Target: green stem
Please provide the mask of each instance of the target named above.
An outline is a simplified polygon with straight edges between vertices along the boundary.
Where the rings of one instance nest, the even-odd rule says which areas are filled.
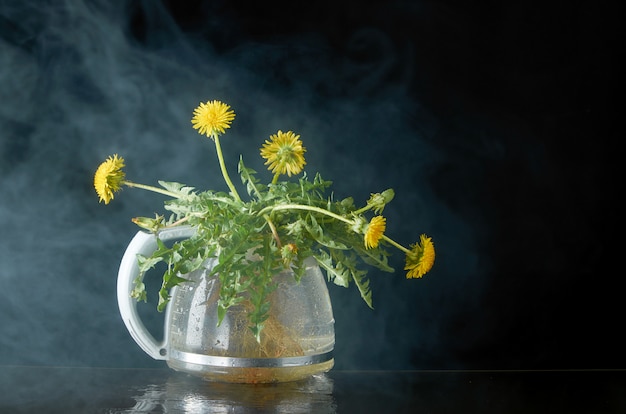
[[[278,248],[282,248],[282,244],[281,242],[275,226],[268,215],[263,215],[271,230],[273,236],[277,243]]]
[[[382,238],[400,250],[406,253],[410,253],[411,251],[393,240],[385,235],[383,235]]]
[[[213,135],[213,140],[215,144],[218,157],[219,163],[223,177],[231,192],[233,196],[237,201],[241,201],[241,199],[228,174],[224,161],[218,133]]]
[[[273,177],[271,184],[276,184],[278,181],[278,179],[280,175],[279,173],[276,173]]]
[[[157,187],[142,184],[136,183],[129,181],[123,181],[123,184],[129,187],[139,188],[157,193],[163,194],[175,198],[180,198],[180,196],[179,195],[164,189]]]
[[[303,210],[317,212],[334,218],[344,222],[348,224],[354,224],[354,221],[348,219],[344,217],[324,209],[318,207],[296,204],[284,204],[280,205],[274,206],[269,206],[261,210],[258,214],[263,216],[266,212],[270,211],[272,212],[278,210]],[[387,236],[383,234],[382,238],[389,243],[405,253],[406,254],[411,253],[411,251]]]
[[[299,204],[280,204],[282,205],[266,207],[258,213],[260,214],[267,210],[303,210],[314,211],[337,219],[349,224],[354,224],[354,222],[344,217],[319,207],[307,206]],[[411,253],[411,251],[399,243],[383,234],[383,239],[387,241],[391,245],[396,247],[405,253]]]
[[[268,211],[285,210],[304,210],[311,211],[326,215],[334,218],[349,224],[353,224],[354,222],[340,215],[336,214],[324,209],[318,207],[296,204],[282,204],[275,206],[269,206],[261,210],[257,215],[262,215]]]
[[[359,209],[354,211],[352,214],[357,215],[364,213],[364,212],[369,210],[373,208],[373,205],[369,205],[369,204]]]

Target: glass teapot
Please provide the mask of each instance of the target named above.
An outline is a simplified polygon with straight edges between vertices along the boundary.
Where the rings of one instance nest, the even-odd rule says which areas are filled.
[[[272,294],[270,313],[258,342],[248,327],[246,301],[229,308],[221,324],[217,327],[217,306],[219,295],[219,277],[209,274],[215,260],[208,260],[203,267],[183,277],[189,280],[173,288],[165,313],[163,340],[158,342],[146,328],[138,314],[136,300],[130,296],[134,281],[139,272],[137,254],[148,256],[157,249],[156,235],[139,231],[130,242],[123,256],[118,273],[117,294],[119,309],[123,320],[134,341],[152,358],[165,361],[172,369],[216,381],[255,383],[292,381],[330,370],[334,364],[334,319],[326,282],[314,258],[306,259],[306,271],[298,284],[290,271],[283,271],[274,276],[278,286]],[[157,234],[165,244],[190,237],[195,231],[193,227],[182,226],[162,230]]]

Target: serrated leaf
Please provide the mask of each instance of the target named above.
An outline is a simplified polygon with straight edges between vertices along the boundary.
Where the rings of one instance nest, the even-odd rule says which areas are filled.
[[[373,266],[383,271],[391,273],[395,272],[395,269],[388,265],[388,254],[384,251],[378,248],[374,249],[365,249],[360,247],[356,249],[359,254],[364,262],[369,265]]]
[[[194,258],[190,258],[181,263],[178,269],[179,273],[185,274],[190,273],[202,267],[205,260],[202,256],[199,255]]]
[[[304,224],[308,232],[320,245],[328,247],[332,249],[338,249],[345,250],[349,248],[344,244],[331,237],[326,237],[324,231],[323,227],[319,225],[317,221],[313,215],[309,215],[306,222]]]
[[[219,327],[223,321],[228,309],[228,307],[224,306],[224,304],[219,302],[218,303],[217,313],[218,319],[217,326]]]
[[[147,302],[147,294],[145,289],[145,285],[142,281],[140,277],[137,277],[134,282],[134,287],[131,292],[130,296],[135,299],[139,302],[140,301]]]
[[[138,254],[137,257],[137,261],[140,274],[143,274],[154,267],[158,263],[163,261],[163,257],[148,257]]]
[[[362,270],[352,270],[352,277],[360,293],[361,297],[366,303],[369,307],[373,309],[372,302],[372,295],[371,291],[369,287],[369,281],[366,276],[367,272]]]
[[[260,344],[261,343],[261,339],[260,336],[261,332],[264,327],[265,326],[261,323],[257,324],[255,324],[249,327],[250,330],[254,336],[258,344],[259,343]]]
[[[373,308],[372,304],[371,291],[369,287],[369,281],[366,277],[367,271],[357,269],[354,257],[347,256],[341,251],[331,251],[330,254],[322,250],[315,256],[320,267],[326,271],[328,279],[339,286],[348,287],[352,280],[357,287],[362,298],[370,308]]]
[[[175,182],[168,182],[159,180],[158,183],[165,189],[182,197],[186,197],[190,195],[195,189],[194,187],[187,186],[183,184]]]
[[[160,290],[159,291],[159,300],[157,305],[157,309],[160,313],[164,310],[171,297],[170,297],[169,293],[171,289],[181,283],[185,282],[189,282],[189,280],[182,277],[170,270],[163,274],[163,282]]]
[[[264,190],[264,186],[260,184],[259,185],[260,181],[256,177],[256,171],[250,168],[245,167],[243,162],[243,158],[240,156],[238,167],[238,171],[242,182],[246,187],[247,192],[250,196],[254,196],[260,199],[262,198],[262,194]]]
[[[324,250],[320,250],[320,251],[315,257],[320,267],[325,270],[328,280],[334,283],[339,286],[348,288],[350,280],[350,275],[344,267],[340,265],[336,266],[333,261],[332,257]]]

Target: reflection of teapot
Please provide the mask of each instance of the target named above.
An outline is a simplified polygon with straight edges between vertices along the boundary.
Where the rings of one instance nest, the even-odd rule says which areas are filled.
[[[158,248],[155,235],[139,231],[127,248],[120,265],[117,292],[119,309],[125,324],[132,337],[143,350],[154,359],[165,360],[171,368],[201,376],[207,379],[231,382],[279,382],[299,379],[330,370],[334,363],[332,353],[334,346],[334,320],[327,286],[319,267],[313,258],[306,260],[307,270],[298,284],[289,270],[274,275],[277,286],[270,299],[271,308],[258,343],[248,326],[246,301],[230,307],[221,324],[217,327],[217,305],[219,297],[219,278],[210,272],[215,261],[209,260],[203,268],[182,276],[189,280],[171,289],[172,298],[166,309],[163,341],[158,343],[148,331],[137,314],[136,301],[129,296],[138,273],[137,254],[148,256]],[[166,243],[187,238],[194,234],[194,227],[183,226],[163,230],[158,233],[159,239]]]
[[[315,375],[299,381],[276,384],[213,384],[209,387],[203,382],[195,378],[174,373],[165,382],[151,383],[136,388],[137,395],[134,396],[135,404],[131,409],[123,412],[204,413],[256,413],[260,412],[283,413],[336,413],[336,403],[333,397],[333,380],[325,375]]]

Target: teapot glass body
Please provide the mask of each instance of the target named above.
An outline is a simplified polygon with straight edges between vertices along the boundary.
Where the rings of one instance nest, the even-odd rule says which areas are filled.
[[[321,270],[313,257],[306,260],[306,271],[299,282],[295,280],[292,272],[288,270],[278,273],[273,277],[277,285],[270,298],[271,307],[258,342],[249,328],[249,304],[245,301],[229,308],[222,321],[218,326],[217,309],[219,294],[219,277],[210,273],[214,260],[207,261],[202,268],[184,276],[188,280],[172,289],[170,301],[165,312],[163,341],[157,341],[144,326],[136,311],[136,302],[130,295],[138,270],[136,254],[149,255],[156,249],[156,235],[139,231],[130,243],[121,262],[118,278],[118,303],[123,320],[132,337],[147,354],[156,359],[165,360],[171,368],[214,381],[257,383],[292,381],[330,370],[333,365],[334,321],[328,289]],[[190,227],[177,227],[160,231],[159,238],[166,243],[191,236],[195,230]]]

